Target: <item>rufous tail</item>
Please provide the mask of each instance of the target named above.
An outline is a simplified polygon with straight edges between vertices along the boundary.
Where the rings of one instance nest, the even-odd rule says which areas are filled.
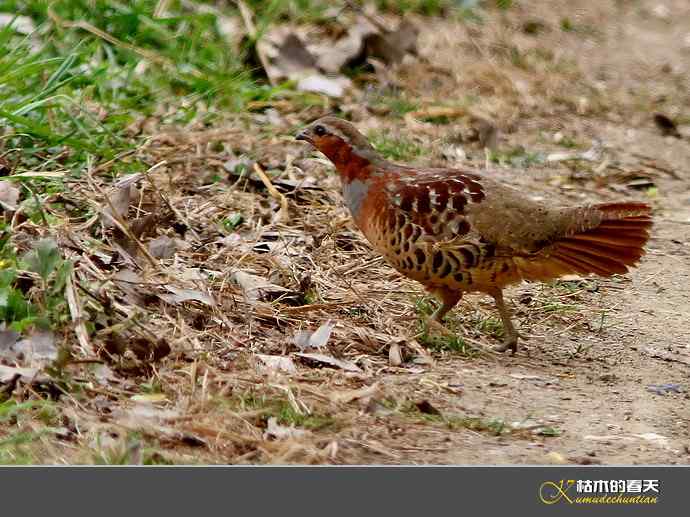
[[[567,274],[576,274],[583,275],[594,274],[605,277],[625,273],[638,262],[645,252],[644,247],[649,239],[652,224],[651,209],[648,204],[635,202],[595,204],[592,209],[600,212],[601,221],[597,226],[581,231],[577,231],[558,240],[533,257],[516,259],[518,269],[525,280],[548,280]]]

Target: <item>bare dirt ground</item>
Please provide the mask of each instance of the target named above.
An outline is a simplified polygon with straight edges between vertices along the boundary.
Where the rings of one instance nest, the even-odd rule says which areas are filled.
[[[690,207],[688,165],[690,158],[690,140],[659,136],[649,117],[658,109],[687,107],[690,52],[682,43],[690,17],[690,9],[682,2],[657,3],[636,1],[635,8],[616,10],[608,2],[579,4],[571,9],[580,24],[591,24],[598,32],[595,45],[561,37],[536,45],[577,63],[580,86],[596,88],[605,98],[601,112],[581,116],[566,108],[558,96],[578,87],[570,84],[557,94],[534,99],[539,120],[515,120],[515,130],[508,140],[530,148],[540,131],[554,127],[572,135],[600,138],[609,153],[628,163],[662,162],[677,174],[656,176],[658,191],[654,198],[656,225],[648,254],[641,266],[615,287],[599,281],[600,291],[579,297],[580,308],[594,304],[607,313],[603,325],[577,323],[573,328],[570,316],[535,323],[535,314],[517,304],[522,326],[531,336],[521,354],[492,361],[441,359],[423,375],[425,387],[411,374],[404,382],[400,375],[381,381],[419,389],[417,398],[425,398],[442,411],[459,411],[525,425],[547,424],[563,432],[559,436],[545,438],[492,436],[465,430],[458,432],[405,432],[405,438],[426,452],[399,451],[399,461],[494,464],[566,462],[616,464],[661,464],[688,463],[690,438],[688,427],[689,410],[687,389],[690,360],[690,313],[687,286],[690,279],[690,260],[688,253]],[[605,188],[599,194],[586,187],[595,183],[589,180],[570,191],[546,186],[560,184],[561,169],[526,175],[518,170],[499,173],[507,182],[523,186],[536,196],[548,197],[566,193],[572,202],[584,195],[588,199],[612,199]],[[453,41],[454,28],[442,27],[431,40]],[[463,384],[462,396],[450,396],[440,387],[448,383]],[[538,291],[539,287],[523,286],[513,289],[512,299],[520,299],[520,293]],[[679,385],[681,393],[651,387],[664,384]],[[394,443],[381,436],[381,441],[396,450]],[[554,6],[552,17],[566,13]],[[516,46],[524,42],[524,37],[511,40]]]
[[[488,173],[539,198],[575,203],[644,198],[654,206],[655,227],[646,257],[631,274],[611,279],[573,279],[546,285],[525,283],[506,292],[525,340],[517,356],[473,352],[471,347],[495,345],[495,312],[489,298],[469,295],[449,316],[447,325],[465,339],[466,347],[448,345],[447,338],[420,335],[419,313],[426,304],[423,290],[381,263],[352,223],[340,199],[338,182],[326,164],[293,140],[286,128],[322,114],[318,107],[284,115],[289,123],[273,128],[235,120],[225,128],[195,128],[158,135],[149,150],[168,160],[170,169],[151,175],[204,240],[211,219],[240,211],[248,222],[220,247],[208,243],[203,253],[192,250],[167,264],[166,274],[183,280],[193,266],[217,274],[211,291],[222,306],[211,314],[193,303],[169,307],[149,322],[170,342],[173,352],[154,367],[147,384],[157,386],[155,395],[142,396],[142,380],[129,378],[94,390],[97,398],[62,397],[59,413],[70,440],[43,440],[35,455],[46,462],[140,461],[142,449],[149,461],[185,463],[480,464],[688,464],[690,460],[690,6],[686,1],[582,2],[552,1],[488,15],[481,26],[457,21],[422,19],[420,54],[431,62],[403,64],[397,79],[406,95],[421,106],[460,105],[498,127],[498,152],[507,166],[492,165]],[[289,195],[289,224],[255,223],[278,208],[264,188],[203,183],[215,165],[204,158],[209,142],[224,139],[256,153],[263,162],[294,163],[280,179],[311,179],[316,189],[301,189]],[[365,108],[369,92],[342,107],[363,131],[384,129],[427,150],[415,162],[485,168],[485,151],[475,144],[459,143],[468,156],[448,158],[447,148],[458,149],[454,136],[472,130],[477,121],[465,116],[438,125]],[[309,295],[307,304],[248,299],[226,273],[240,269]],[[300,329],[313,331],[329,320],[336,324],[323,352],[344,360],[344,370],[299,359],[293,337]],[[682,137],[663,136],[653,122],[654,113],[663,113],[677,120]],[[594,146],[593,160],[544,160],[553,153],[583,153]],[[265,355],[286,357],[286,370],[265,364]],[[403,362],[395,361],[395,347],[401,350]],[[271,251],[256,253],[257,242]]]

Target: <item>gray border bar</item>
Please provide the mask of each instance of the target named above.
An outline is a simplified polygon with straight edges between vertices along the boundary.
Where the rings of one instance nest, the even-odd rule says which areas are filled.
[[[687,515],[688,502],[685,498],[690,470],[679,467],[392,467],[17,467],[0,468],[0,507],[4,515],[118,514],[151,515],[259,515],[348,515],[354,517],[372,514],[424,517],[428,515],[473,515],[468,512],[480,512],[484,515],[628,515]],[[616,480],[621,479],[651,479],[660,481],[657,504],[570,504],[562,500],[550,505],[540,501],[540,487],[545,482],[556,483],[560,480]],[[574,484],[569,494],[574,495]]]

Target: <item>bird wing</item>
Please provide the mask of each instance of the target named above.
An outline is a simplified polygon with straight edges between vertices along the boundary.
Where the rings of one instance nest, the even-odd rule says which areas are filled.
[[[467,212],[468,207],[482,202],[485,196],[479,176],[459,171],[431,170],[424,172],[402,173],[386,182],[385,190],[389,232],[400,234],[399,246],[404,250],[425,249],[440,267],[447,263],[458,269],[465,269],[477,266],[483,258],[493,255],[495,248],[492,242],[485,241],[473,226]]]
[[[481,202],[484,196],[481,186],[472,175],[460,174],[449,175],[443,171],[422,174],[402,175],[387,183],[385,188],[388,204],[396,215],[401,216],[422,230],[422,238],[434,241],[453,239],[466,236],[472,231],[465,212],[468,204]]]

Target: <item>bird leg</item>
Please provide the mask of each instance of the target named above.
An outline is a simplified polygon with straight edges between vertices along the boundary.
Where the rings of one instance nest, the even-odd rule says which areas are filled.
[[[518,349],[518,334],[512,322],[511,313],[504,301],[501,288],[489,293],[494,298],[496,306],[499,312],[504,328],[504,333],[505,335],[503,344],[495,346],[494,350],[501,352],[511,350],[514,355]]]
[[[440,298],[441,304],[437,310],[432,315],[430,318],[440,323],[446,314],[459,302],[462,297],[462,292],[448,289],[438,289],[431,292],[439,298]]]

